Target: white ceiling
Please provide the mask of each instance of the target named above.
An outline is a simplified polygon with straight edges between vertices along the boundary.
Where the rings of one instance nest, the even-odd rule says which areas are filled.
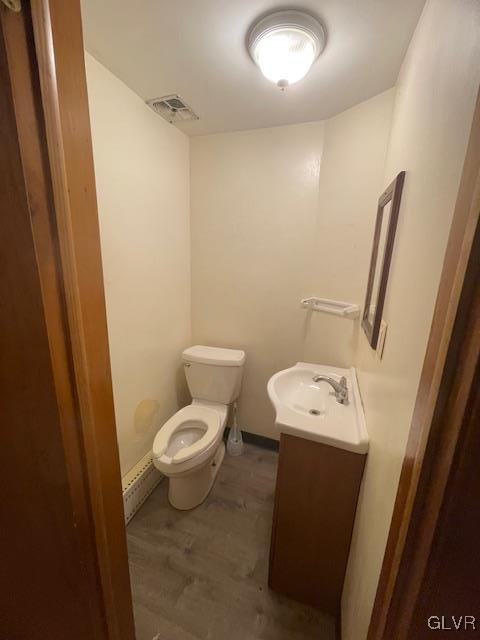
[[[85,41],[87,50],[124,82],[143,99],[178,93],[194,110],[201,120],[180,125],[185,132],[192,135],[248,129],[319,120],[327,118],[393,86],[425,0],[291,0],[287,8],[302,8],[319,17],[327,29],[327,44],[325,50],[304,79],[283,93],[264,78],[252,61],[246,49],[246,35],[252,23],[262,14],[287,6],[275,0],[82,0]]]

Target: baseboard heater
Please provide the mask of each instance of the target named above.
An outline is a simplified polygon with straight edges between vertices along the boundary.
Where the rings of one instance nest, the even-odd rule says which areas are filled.
[[[164,477],[153,465],[151,452],[149,452],[122,478],[123,501],[124,505],[125,524],[128,524],[135,514],[155,488]]]

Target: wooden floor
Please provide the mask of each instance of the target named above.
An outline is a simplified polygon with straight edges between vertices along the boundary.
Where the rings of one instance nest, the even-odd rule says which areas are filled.
[[[226,455],[212,492],[202,505],[192,511],[180,512],[170,506],[167,499],[168,480],[163,481],[132,520],[127,529],[137,640],[304,640],[331,640],[335,637],[333,620],[315,610],[274,593],[267,586],[268,560],[275,477],[278,453],[245,444],[244,455],[234,458]]]

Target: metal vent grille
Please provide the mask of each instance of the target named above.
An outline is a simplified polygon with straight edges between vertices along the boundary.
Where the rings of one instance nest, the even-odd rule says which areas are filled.
[[[148,100],[145,102],[150,108],[169,122],[173,124],[187,121],[198,120],[199,118],[180,96],[176,95],[170,95],[162,97]]]

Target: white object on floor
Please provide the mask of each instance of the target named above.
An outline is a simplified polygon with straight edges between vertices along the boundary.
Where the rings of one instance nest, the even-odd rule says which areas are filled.
[[[185,350],[182,355],[187,382],[193,399],[192,404],[179,410],[161,427],[154,440],[152,451],[153,464],[169,479],[169,501],[175,508],[183,510],[191,509],[199,505],[207,496],[212,487],[225,453],[223,438],[228,412],[228,405],[239,397],[245,356],[243,351],[198,345]]]
[[[285,433],[322,443],[342,449],[362,454],[367,453],[369,444],[364,413],[357,381],[356,373],[353,367],[349,369],[299,362],[295,366],[277,373],[270,378],[267,388],[270,399],[276,411],[275,427],[281,433]],[[331,385],[324,380],[314,381],[315,376],[325,376],[339,383],[342,377],[346,378],[349,399],[347,404],[338,403]]]
[[[238,426],[237,419],[237,403],[235,402],[233,406],[233,425],[229,433],[227,441],[227,451],[229,455],[234,456],[240,456],[243,452],[243,443],[242,432]]]
[[[152,461],[152,454],[149,452],[122,478],[122,486],[125,521],[125,525],[129,522],[155,488],[164,477],[155,466]]]
[[[358,304],[334,300],[315,297],[310,297],[301,300],[301,306],[310,310],[339,316],[351,319],[359,317],[360,309]]]

